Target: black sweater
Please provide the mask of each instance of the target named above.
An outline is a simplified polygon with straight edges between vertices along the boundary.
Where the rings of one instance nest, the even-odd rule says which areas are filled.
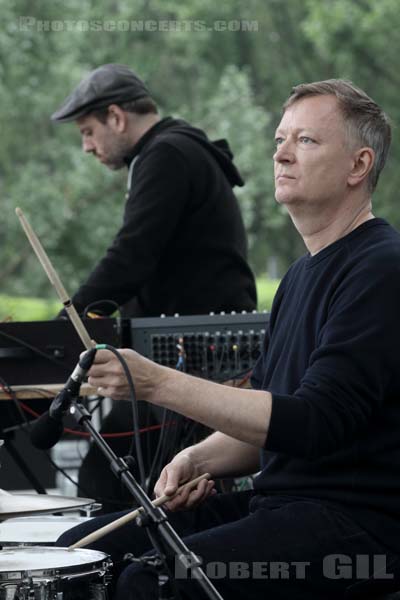
[[[134,316],[158,316],[162,313],[201,314],[211,311],[251,309],[256,308],[256,295],[254,279],[246,259],[246,237],[238,203],[232,191],[233,185],[243,185],[226,142],[210,142],[204,133],[182,121],[166,118],[157,123],[139,140],[126,160],[127,166],[136,156],[130,193],[127,200],[122,227],[105,255],[72,299],[79,312],[94,300],[111,299],[121,305],[135,297]],[[109,313],[113,308],[104,304],[103,311]]]
[[[319,499],[348,513],[365,528],[391,547],[400,549],[400,235],[382,219],[372,219],[313,256],[307,255],[297,261],[283,279],[274,301],[263,353],[254,371],[252,383],[255,388],[269,390],[272,394],[272,414],[270,428],[265,445],[264,468],[255,483],[256,489],[264,493]]]

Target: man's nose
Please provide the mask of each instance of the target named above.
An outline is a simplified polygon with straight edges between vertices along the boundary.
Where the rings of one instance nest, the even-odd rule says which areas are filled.
[[[295,158],[294,150],[290,141],[286,140],[280,143],[275,152],[272,159],[276,162],[294,162]]]
[[[94,146],[93,141],[85,138],[82,138],[82,148],[85,153],[92,152],[94,151]]]

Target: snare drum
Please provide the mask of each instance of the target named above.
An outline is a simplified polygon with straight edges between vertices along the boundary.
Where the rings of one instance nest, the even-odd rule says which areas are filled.
[[[37,546],[42,545],[49,546],[53,545],[62,534],[73,527],[89,520],[87,517],[73,516],[41,516],[14,518],[0,523],[0,546]]]
[[[101,552],[87,549],[79,549],[70,551],[64,548],[46,547],[32,547],[24,547],[6,548],[0,551],[0,600],[107,600],[107,586],[111,578],[110,570],[112,565],[111,559],[105,554]]]

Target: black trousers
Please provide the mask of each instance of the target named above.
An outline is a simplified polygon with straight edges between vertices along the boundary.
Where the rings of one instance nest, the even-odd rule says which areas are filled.
[[[246,600],[338,600],[342,598],[377,598],[376,594],[397,589],[400,558],[362,529],[346,515],[311,499],[254,495],[252,491],[220,494],[210,498],[195,510],[168,514],[171,524],[182,537],[189,548],[203,559],[204,570],[225,599]],[[131,553],[137,557],[150,550],[151,545],[145,531],[132,522],[89,546],[112,556],[116,566],[116,577],[113,598],[117,600],[149,600],[158,598],[157,575],[151,567],[123,562],[124,553]],[[204,594],[190,578],[177,557],[170,557],[170,568],[182,598],[205,598]],[[106,515],[64,533],[56,545],[67,546],[120,515]]]

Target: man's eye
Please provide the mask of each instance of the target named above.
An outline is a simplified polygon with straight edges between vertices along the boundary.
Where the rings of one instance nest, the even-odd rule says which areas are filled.
[[[279,138],[275,138],[275,142],[276,146],[278,146],[282,144],[284,140],[283,139],[282,137],[277,137]]]
[[[307,136],[301,136],[299,139],[301,143],[308,144],[310,144],[314,142],[315,141],[311,138]]]

